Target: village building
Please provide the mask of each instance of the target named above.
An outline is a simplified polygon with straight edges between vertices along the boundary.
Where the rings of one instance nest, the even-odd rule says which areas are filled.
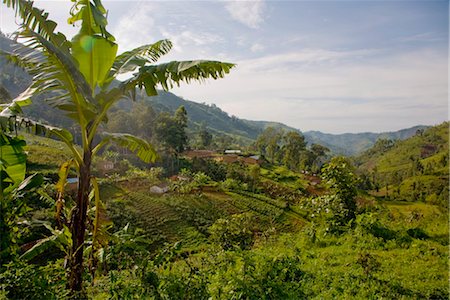
[[[217,153],[217,152],[209,150],[190,150],[183,152],[183,154],[182,155],[189,159],[198,158],[208,159],[209,158],[213,158],[220,154]]]
[[[169,187],[168,185],[163,183],[164,184],[155,185],[151,187],[150,188],[150,192],[154,194],[163,194],[169,191]]]
[[[204,159],[212,159],[218,162],[230,164],[231,163],[241,162],[245,164],[251,165],[256,164],[261,164],[262,161],[260,156],[258,155],[247,156],[243,156],[241,150],[235,150],[231,149],[226,151],[225,149],[224,154],[220,154],[214,151],[208,150],[191,150],[183,152],[183,156],[189,159],[199,158]]]

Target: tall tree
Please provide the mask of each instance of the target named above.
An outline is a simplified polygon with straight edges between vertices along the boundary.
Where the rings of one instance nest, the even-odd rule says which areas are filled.
[[[278,129],[274,127],[267,127],[258,137],[256,142],[256,146],[262,155],[268,158],[272,164],[274,164],[277,156],[277,152],[280,150],[283,136],[283,129]]]
[[[342,222],[345,223],[355,218],[356,208],[356,202],[357,190],[356,186],[357,178],[354,172],[354,168],[348,159],[344,157],[334,157],[331,161],[322,168],[322,178],[326,184],[333,192],[336,196],[338,201],[340,201],[345,212],[343,216]]]
[[[306,144],[304,136],[297,132],[292,131],[287,133],[284,137],[284,141],[283,150],[284,153],[283,162],[289,169],[294,170],[298,170],[300,162],[301,154],[305,149]]]
[[[176,156],[184,150],[186,145],[188,141],[186,132],[187,122],[187,113],[184,106],[180,106],[176,111],[172,117],[167,111],[160,114],[157,119],[157,123],[156,132],[158,139],[166,149],[170,153]]]
[[[206,125],[207,124],[202,123],[200,129],[198,133],[199,139],[199,143],[201,148],[203,149],[207,149],[211,144],[212,143],[213,135],[207,130]]]
[[[39,94],[51,91],[52,95],[48,100],[53,106],[61,110],[78,125],[82,143],[81,151],[74,144],[72,134],[66,130],[47,127],[48,132],[60,138],[73,153],[73,161],[79,176],[79,181],[76,202],[68,225],[72,236],[72,245],[68,260],[69,274],[68,285],[73,294],[82,290],[83,260],[87,221],[86,216],[91,187],[96,188],[96,181],[91,178],[91,164],[93,156],[108,143],[115,142],[136,152],[139,157],[145,161],[152,161],[157,157],[153,147],[145,141],[128,134],[102,133],[101,140],[97,139],[99,129],[102,123],[106,123],[108,111],[118,101],[126,97],[135,98],[136,87],[145,89],[148,96],[157,95],[156,87],[160,86],[167,91],[175,84],[208,78],[221,78],[232,68],[233,64],[211,61],[175,61],[157,65],[154,64],[159,58],[169,52],[172,46],[170,41],[164,40],[151,44],[145,45],[117,55],[118,47],[113,36],[107,30],[107,12],[100,0],[73,0],[74,4],[68,22],[72,24],[80,22],[81,26],[77,35],[70,41],[61,33],[55,31],[57,23],[48,18],[48,13],[35,7],[33,1],[19,0],[3,0],[4,4],[15,9],[17,15],[23,20],[17,35],[26,42],[24,46],[6,55],[10,60],[23,67],[34,79],[28,93]],[[111,82],[120,74],[134,72],[130,78],[112,87]]]

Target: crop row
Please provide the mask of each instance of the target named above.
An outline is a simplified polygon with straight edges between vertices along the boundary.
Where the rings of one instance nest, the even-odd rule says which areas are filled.
[[[259,200],[255,198],[250,198],[234,193],[229,192],[228,194],[232,197],[230,199],[233,203],[233,204],[239,207],[249,209],[258,213],[274,219],[278,218],[284,211],[278,207]]]

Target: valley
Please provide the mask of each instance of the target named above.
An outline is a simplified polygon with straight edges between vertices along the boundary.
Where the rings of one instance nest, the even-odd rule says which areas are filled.
[[[99,0],[72,0],[72,8],[55,11],[68,3],[39,1],[51,14],[27,0],[4,0],[6,24],[13,34],[0,33],[0,300],[7,299],[224,299],[449,299],[449,120],[442,115],[448,83],[442,83],[443,49],[448,46],[440,26],[448,23],[448,3],[364,3],[340,2],[323,4],[298,1],[239,1],[199,2],[108,2],[108,11]],[[222,110],[219,105],[227,103],[240,113],[253,108],[255,115],[282,122],[243,119]],[[377,132],[331,134],[304,130],[286,124],[325,128],[341,133],[363,127]],[[199,99],[218,98],[217,105],[189,101],[170,92],[176,89]],[[141,38],[161,36],[157,41],[135,47],[138,29]],[[65,12],[66,28],[49,18]],[[184,56],[212,55],[213,60],[185,60]],[[205,85],[201,95],[194,84],[217,81],[224,85]],[[418,124],[404,129],[378,133],[378,128],[396,129]],[[282,117],[271,117],[276,106]],[[229,57],[233,62],[214,60]],[[67,36],[58,30],[69,30]]]

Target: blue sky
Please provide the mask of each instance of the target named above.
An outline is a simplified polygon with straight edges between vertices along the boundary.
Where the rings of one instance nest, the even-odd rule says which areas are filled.
[[[103,1],[109,12],[109,31],[115,35],[122,51],[164,38],[172,39],[174,50],[162,60],[210,59],[234,62],[239,66],[225,79],[175,88],[174,93],[192,101],[214,103],[232,115],[248,119],[278,121],[305,131],[316,130],[333,133],[396,130],[420,124],[432,125],[448,120],[448,31],[449,1],[208,1]],[[45,8],[60,25],[58,29],[70,36],[77,30],[64,24],[71,1],[37,1],[36,5]],[[16,27],[11,11],[2,6],[0,13],[0,30],[11,33]]]

